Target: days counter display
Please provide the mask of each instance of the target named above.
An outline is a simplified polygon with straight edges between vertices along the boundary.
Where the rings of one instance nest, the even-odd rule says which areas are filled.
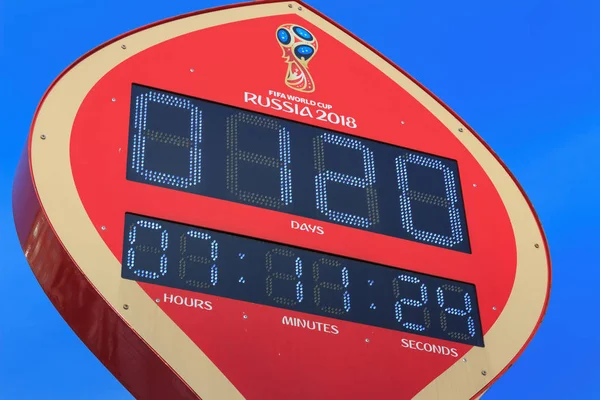
[[[127,178],[130,180],[311,218],[468,253],[470,249],[457,162],[444,158],[237,108],[133,84],[130,122]],[[347,127],[357,127],[351,117],[344,121]]]

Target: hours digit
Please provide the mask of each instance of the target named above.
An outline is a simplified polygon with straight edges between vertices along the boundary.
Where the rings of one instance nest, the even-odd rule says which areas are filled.
[[[129,226],[128,241],[131,247],[127,250],[127,258],[126,265],[136,275],[140,277],[155,280],[167,274],[168,260],[166,253],[168,246],[168,232],[159,223],[143,220],[139,220]],[[155,255],[148,258],[148,253]],[[139,253],[146,253],[144,256]],[[144,230],[150,231],[144,233]]]
[[[180,249],[179,278],[189,285],[198,288],[209,288],[216,285],[218,281],[218,267],[216,262],[218,257],[218,242],[212,238],[209,234],[192,229],[183,234],[180,239]],[[208,255],[191,254],[189,249],[195,249],[202,246],[207,250]],[[200,274],[205,275],[206,279],[194,279]],[[208,268],[204,271],[199,271],[200,268]]]

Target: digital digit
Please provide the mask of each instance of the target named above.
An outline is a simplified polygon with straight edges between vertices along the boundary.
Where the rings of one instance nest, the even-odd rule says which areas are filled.
[[[472,305],[470,295],[462,288],[456,285],[445,284],[437,288],[437,298],[439,307],[442,308],[440,316],[440,323],[443,331],[453,339],[466,341],[474,337],[476,333],[474,320],[471,314],[472,312]],[[448,331],[448,314],[460,317],[465,317],[466,327],[466,333],[464,332]],[[444,295],[444,291],[448,291],[456,293],[464,293],[464,295],[460,296],[464,303],[460,308],[448,307],[448,302]]]
[[[201,179],[201,155],[202,129],[202,111],[189,100],[184,97],[157,92],[151,91],[138,95],[135,100],[133,145],[131,161],[133,169],[148,181],[180,188],[188,188],[199,183]],[[189,133],[187,137],[182,136],[166,131],[159,131],[149,128],[148,123],[153,120],[148,109],[151,103],[155,113],[159,108],[167,113],[178,109],[189,111]],[[173,149],[181,148],[186,149],[185,154],[189,155],[189,163],[188,174],[184,176],[148,168],[148,148],[151,143],[155,151],[152,152],[152,162],[156,165],[173,163]],[[164,117],[156,115],[155,118],[159,119]]]
[[[218,281],[218,267],[216,262],[218,257],[218,242],[212,238],[209,234],[190,229],[180,237],[180,248],[179,277],[188,285],[199,288],[209,288],[216,285]],[[206,256],[193,253],[190,252],[190,248],[195,249],[198,242],[207,242],[210,249],[210,255]],[[206,274],[207,280],[194,279],[190,275],[197,275],[197,270],[192,270],[192,264],[198,264],[202,267],[207,266],[209,267]],[[200,244],[206,246],[206,243]]]
[[[136,276],[154,280],[159,278],[167,273],[167,266],[168,261],[166,253],[168,246],[168,234],[167,230],[163,228],[161,224],[155,222],[139,220],[129,226],[128,241],[131,247],[127,250],[127,258],[126,265]],[[158,261],[157,266],[146,265],[138,266],[142,261],[136,260],[138,252],[149,253],[157,255],[156,260]],[[151,244],[143,243],[140,238],[142,229],[146,229],[152,231],[156,231],[156,235],[155,244]]]
[[[266,281],[266,289],[267,295],[277,303],[288,306],[294,306],[303,301],[303,285],[300,279],[302,276],[302,261],[290,250],[276,248],[266,253],[266,270],[267,274]],[[295,290],[295,296],[288,296],[274,295],[274,280],[288,281],[286,282],[296,281],[296,285],[293,285]],[[277,260],[285,259],[293,269],[294,273],[274,272],[274,256],[279,256]]]
[[[379,215],[375,185],[376,180],[375,173],[373,152],[365,146],[358,140],[328,133],[325,133],[314,139],[315,168],[318,173],[315,178],[316,196],[316,208],[332,221],[364,228],[368,228],[379,222]],[[365,199],[367,204],[368,216],[362,216],[334,210],[330,206],[330,200],[328,196],[328,182],[333,182],[360,188],[365,190]],[[364,177],[354,176],[326,169],[325,160],[325,143],[348,148],[362,152]]]
[[[337,315],[348,313],[351,308],[350,295],[348,290],[349,282],[349,276],[347,267],[340,267],[343,265],[338,261],[326,258],[323,258],[313,263],[314,298],[315,303],[322,311]],[[322,292],[323,290],[337,292],[341,293],[341,298],[339,302],[340,306],[330,305],[331,301],[326,301]],[[335,275],[339,274],[341,283],[334,283],[323,280],[323,274],[321,270],[322,266],[329,269],[335,269],[331,275]]]
[[[397,180],[400,193],[400,203],[402,227],[410,234],[418,240],[445,246],[452,247],[464,240],[460,220],[460,211],[458,205],[457,187],[454,172],[440,161],[426,156],[409,153],[396,157],[396,164]],[[420,202],[444,208],[447,210],[451,232],[451,236],[416,228],[412,205],[413,201]],[[415,164],[422,167],[440,170],[443,174],[444,193],[443,197],[410,189],[410,177],[407,171],[407,164]]]
[[[288,130],[279,124],[276,119],[244,112],[239,112],[228,117],[226,132],[228,153],[227,160],[227,186],[229,191],[243,201],[249,203],[276,209],[292,203],[292,193],[290,135]],[[240,183],[240,161],[272,168],[278,171],[279,179],[279,195],[275,196],[242,189]],[[277,132],[278,142],[278,156],[274,157],[243,150],[239,148],[239,135],[244,129],[244,125],[271,130]],[[262,178],[256,177],[257,181]]]
[[[395,316],[397,321],[402,324],[402,326],[410,330],[422,332],[430,328],[430,322],[431,322],[429,309],[425,306],[428,302],[427,289],[426,285],[419,280],[418,278],[404,274],[402,274],[393,279],[393,286],[394,298],[399,299],[395,304]],[[423,317],[420,323],[408,322],[403,314],[403,307],[409,307],[422,308]],[[403,297],[404,291],[411,285],[416,285],[419,292],[419,300]]]

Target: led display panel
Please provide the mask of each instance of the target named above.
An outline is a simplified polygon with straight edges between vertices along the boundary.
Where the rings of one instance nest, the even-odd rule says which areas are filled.
[[[137,215],[127,214],[126,220],[122,276],[128,279],[235,299],[396,330],[463,343],[483,346],[475,289],[474,285],[316,252],[303,249]]]
[[[132,86],[127,178],[131,180],[325,221],[464,252],[470,251],[458,169],[456,161],[246,110],[137,85]],[[355,123],[351,120],[344,125]]]

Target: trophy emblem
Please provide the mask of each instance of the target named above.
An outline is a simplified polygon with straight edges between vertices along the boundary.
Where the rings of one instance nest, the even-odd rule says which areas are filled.
[[[313,34],[303,27],[293,24],[285,24],[277,28],[276,37],[283,51],[283,57],[288,65],[285,81],[286,85],[291,88],[298,91],[309,93],[315,91],[315,85],[308,69],[308,64],[317,51],[318,47],[318,43]]]

